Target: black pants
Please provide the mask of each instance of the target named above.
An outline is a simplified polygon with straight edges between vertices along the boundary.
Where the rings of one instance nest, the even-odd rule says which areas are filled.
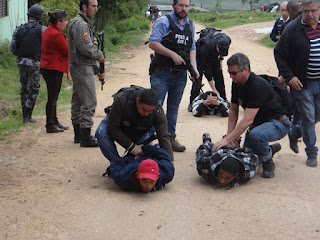
[[[52,70],[46,69],[41,68],[41,72],[44,79],[47,85],[47,99],[48,97],[46,108],[47,123],[46,127],[51,126],[59,123],[56,114],[56,107],[61,87],[62,82],[63,72],[61,72],[56,70]]]

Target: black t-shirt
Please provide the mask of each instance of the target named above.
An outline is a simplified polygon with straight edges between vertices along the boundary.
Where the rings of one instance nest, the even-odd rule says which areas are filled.
[[[244,86],[239,83],[232,83],[232,94],[231,103],[240,104],[244,109],[249,108],[259,108],[259,109],[252,125],[257,126],[272,119],[279,119],[282,115],[286,115],[283,109],[276,99],[275,92],[270,83],[266,80],[258,76],[251,72],[247,81]]]

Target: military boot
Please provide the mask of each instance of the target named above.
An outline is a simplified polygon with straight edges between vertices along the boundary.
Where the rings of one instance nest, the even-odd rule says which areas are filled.
[[[99,147],[99,145],[98,141],[95,137],[91,135],[91,128],[81,128],[81,135],[80,146],[83,147]]]
[[[73,125],[74,133],[74,143],[80,143],[81,139],[81,135],[80,124],[75,124],[77,125]]]
[[[176,139],[176,134],[172,134],[171,137],[171,143],[173,151],[178,152],[182,152],[186,150],[186,147],[180,144]]]
[[[54,121],[55,125],[56,125],[60,128],[64,130],[68,130],[69,128],[69,126],[65,126],[61,124],[58,120],[56,112],[56,104],[54,107],[54,115],[53,113],[54,117],[53,116]]]

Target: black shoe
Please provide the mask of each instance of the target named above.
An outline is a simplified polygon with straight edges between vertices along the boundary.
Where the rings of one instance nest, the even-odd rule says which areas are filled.
[[[59,126],[58,127],[64,130],[68,130],[69,128],[69,126],[63,126],[63,125],[59,123],[55,125]]]
[[[274,171],[275,169],[275,165],[272,159],[272,158],[268,160],[262,164],[263,170],[263,177],[266,178],[273,178],[275,175]]]
[[[37,120],[32,118],[33,117],[26,117],[28,118],[23,118],[23,123],[36,123]]]
[[[288,135],[290,144],[290,148],[293,152],[298,153],[299,151],[297,142],[299,141],[291,135],[289,131]]]
[[[80,147],[99,147],[99,145],[98,141],[94,136],[90,135],[89,137],[83,138],[82,136],[80,143]]]
[[[311,158],[308,157],[307,161],[306,159],[306,165],[310,167],[316,167],[317,165],[317,158],[315,157],[309,157]]]
[[[276,153],[280,151],[281,149],[281,144],[279,143],[275,143],[271,145],[270,146],[272,152],[272,156]]]
[[[51,125],[53,126],[47,126],[46,128],[46,132],[49,133],[54,133],[63,132],[64,130],[60,128],[56,125]]]
[[[218,109],[222,117],[228,117],[229,111],[223,104],[220,104],[218,107]]]
[[[81,139],[81,133],[80,126],[81,125],[77,124],[73,126],[74,130],[74,143],[80,143]]]
[[[209,133],[205,133],[202,135],[202,139],[203,143],[210,142],[211,142],[211,137]]]
[[[188,106],[188,112],[192,112],[192,105],[191,102]]]
[[[90,135],[91,133],[91,128],[81,128],[81,134],[80,147],[99,147],[99,145],[98,141],[95,136]]]

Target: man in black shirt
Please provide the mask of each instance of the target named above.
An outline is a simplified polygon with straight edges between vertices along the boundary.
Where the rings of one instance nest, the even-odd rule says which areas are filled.
[[[232,86],[232,95],[228,121],[228,129],[227,134],[223,139],[219,141],[212,147],[212,152],[231,143],[247,130],[245,141],[243,146],[252,149],[254,153],[258,155],[260,161],[263,165],[263,177],[269,178],[274,177],[274,163],[272,159],[272,149],[268,143],[282,139],[288,133],[290,126],[290,122],[286,115],[286,111],[276,99],[275,92],[270,83],[250,71],[250,62],[247,56],[241,53],[236,53],[228,59],[227,63],[228,67],[228,71],[233,81]],[[244,108],[244,116],[238,123],[239,104]]]

